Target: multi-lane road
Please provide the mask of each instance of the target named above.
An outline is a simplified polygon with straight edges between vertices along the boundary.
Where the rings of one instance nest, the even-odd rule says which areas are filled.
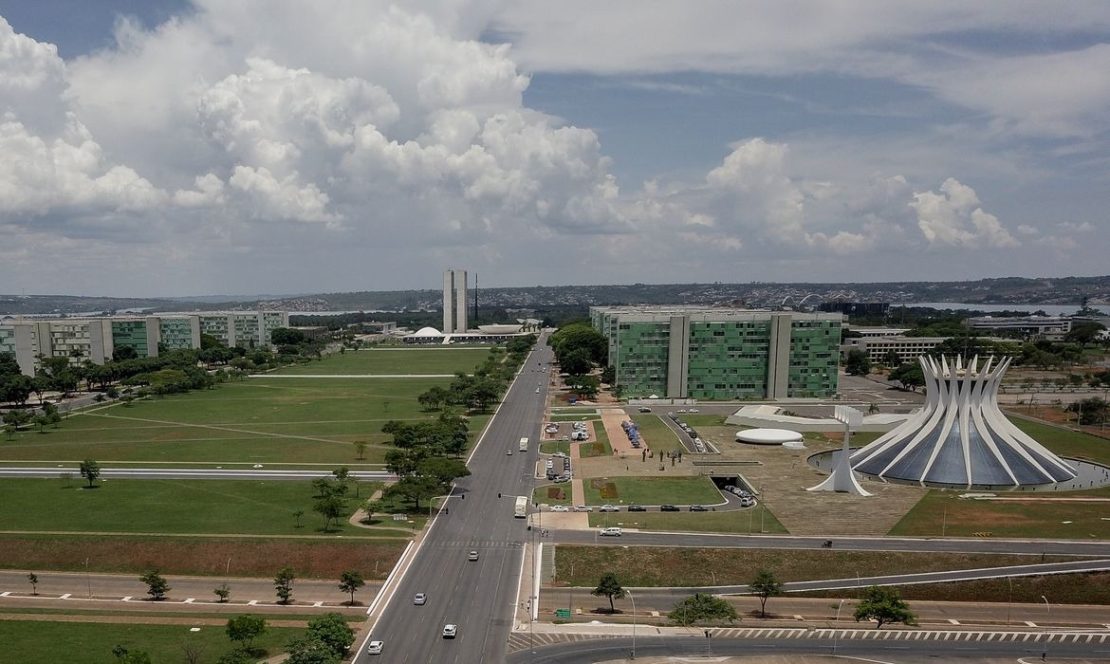
[[[205,468],[131,468],[109,467],[101,469],[100,479],[207,479],[230,480],[300,480],[334,477],[330,469],[292,469],[286,470],[266,467],[235,469]],[[61,474],[78,475],[77,466],[60,465],[52,467],[12,467],[0,468],[0,478],[56,478]],[[350,477],[358,480],[373,481],[387,481],[396,479],[394,475],[385,471],[365,471],[355,470],[350,472]]]
[[[542,417],[550,374],[536,369],[549,368],[553,355],[542,338],[536,349],[530,354],[469,462],[472,475],[460,480],[446,506],[431,525],[395,593],[382,599],[386,604],[372,632],[373,639],[384,641],[384,652],[372,661],[439,664],[505,661],[507,637],[512,626],[521,575],[531,573],[523,567],[524,545],[530,534],[525,519],[513,518],[514,497],[531,494]],[[441,637],[445,623],[459,626],[454,640]],[[427,603],[421,606],[412,603],[415,593],[427,593]],[[528,453],[517,451],[520,437],[530,438]],[[356,655],[355,662],[370,662],[363,650]],[[469,551],[478,551],[478,561],[467,560]]]

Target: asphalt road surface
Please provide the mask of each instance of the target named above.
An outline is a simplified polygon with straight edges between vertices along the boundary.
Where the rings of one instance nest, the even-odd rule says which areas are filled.
[[[447,504],[448,513],[438,514],[419,551],[374,628],[371,638],[384,641],[383,655],[371,657],[359,651],[354,662],[457,664],[504,661],[507,636],[512,626],[520,576],[531,572],[522,569],[524,543],[533,534],[527,530],[526,520],[513,518],[515,496],[529,495],[533,486],[533,469],[537,458],[541,421],[550,375],[538,371],[537,361],[549,368],[553,356],[543,339],[529,356],[469,464],[472,475],[460,480]],[[457,638],[442,639],[442,628],[449,623],[458,625]],[[531,442],[528,453],[518,452],[519,438],[527,436]],[[427,604],[414,606],[412,597],[419,592],[427,593]],[[479,552],[478,561],[467,561],[470,550]]]
[[[1030,661],[1041,661],[1042,652],[1047,654],[1046,661],[1052,662],[1078,658],[1082,662],[1110,661],[1110,643],[1088,643],[1081,639],[1074,642],[1033,642],[1018,640],[995,641],[933,640],[926,641],[815,638],[801,639],[748,639],[681,637],[641,637],[635,641],[635,652],[638,659],[649,657],[710,656],[774,656],[782,658],[792,654],[828,655],[834,653],[839,657],[885,662],[889,664],[915,664],[921,662],[965,661],[970,662],[1002,657],[1023,657]],[[576,664],[606,661],[624,661],[632,651],[633,639],[625,637],[568,642],[536,648],[534,653],[528,650],[519,651],[507,659],[510,664]]]

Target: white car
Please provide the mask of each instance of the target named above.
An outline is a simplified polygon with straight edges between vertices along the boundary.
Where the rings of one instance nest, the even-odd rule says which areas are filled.
[[[600,512],[620,512],[619,507],[609,504],[604,504],[599,509]]]
[[[477,551],[473,550],[468,553],[468,561],[478,561],[479,559],[479,555]]]
[[[457,633],[457,625],[453,624],[447,624],[443,627],[442,636],[444,639],[450,638],[452,639],[456,637]]]
[[[622,533],[621,528],[617,527],[607,527],[601,529],[599,533],[602,536],[615,536],[619,537]]]
[[[551,512],[569,512],[570,508],[565,505],[555,505],[551,507]]]
[[[686,411],[689,413],[697,413],[700,411],[696,408],[691,408]]]
[[[414,602],[413,600],[414,605],[426,605],[427,597],[425,593],[421,592],[422,593],[416,593],[414,597]]]
[[[587,505],[577,505],[573,507],[573,511],[578,512],[588,512],[586,513],[592,512],[592,507]]]
[[[367,653],[373,655],[377,655],[381,654],[383,650],[384,642],[380,640],[373,640],[369,642],[367,649]]]
[[[756,503],[755,499],[749,496],[745,496],[740,498],[740,507],[753,507]]]

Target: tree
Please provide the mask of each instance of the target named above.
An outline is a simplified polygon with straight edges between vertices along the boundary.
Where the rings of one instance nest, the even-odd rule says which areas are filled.
[[[324,531],[327,532],[331,530],[333,523],[337,529],[339,525],[339,520],[346,512],[346,501],[338,495],[328,495],[318,500],[314,503],[313,510],[325,518],[325,522]]]
[[[121,645],[116,645],[112,650],[113,655],[119,660],[121,664],[153,664],[150,655],[144,651],[138,650],[130,651],[125,647]]]
[[[590,358],[590,354],[588,350],[584,348],[575,348],[562,355],[559,359],[559,366],[562,371],[572,376],[586,374],[590,372],[593,366]]]
[[[222,655],[216,660],[216,664],[254,664],[257,660],[248,653],[236,648]]]
[[[357,456],[357,460],[365,460],[365,453],[369,443],[365,441],[360,440],[353,443]]]
[[[896,367],[902,363],[899,353],[893,349],[889,349],[884,355],[883,363],[889,367]]]
[[[877,622],[876,629],[880,629],[885,624],[893,623],[916,624],[916,618],[896,589],[878,586],[870,586],[866,590],[854,613],[854,617],[857,622],[864,620],[873,620]]]
[[[434,478],[423,476],[410,476],[402,478],[397,482],[387,488],[382,494],[387,495],[398,495],[413,503],[415,509],[421,509],[421,501],[436,496],[441,489],[439,484]]]
[[[307,637],[291,640],[286,647],[290,657],[284,661],[288,664],[340,664],[342,658],[334,653],[328,645],[320,640]]]
[[[615,613],[615,607],[613,601],[615,597],[617,599],[625,597],[625,591],[614,574],[610,572],[606,572],[601,578],[596,588],[590,592],[593,596],[603,596],[607,597],[610,603],[610,613]]]
[[[1078,413],[1079,424],[1084,425],[1094,425],[1104,422],[1110,414],[1110,402],[1098,397],[1091,397],[1070,404],[1065,408],[1069,412]]]
[[[122,361],[140,359],[137,351],[133,346],[116,345],[113,350],[113,355],[112,359],[115,361]]]
[[[724,599],[709,594],[697,593],[694,595],[686,598],[677,603],[674,608],[667,616],[670,620],[684,626],[704,621],[719,621],[726,620],[731,623],[738,618],[734,607]]]
[[[226,583],[222,583],[219,587],[215,588],[213,592],[218,598],[219,603],[225,603],[228,601],[230,594],[230,588]]]
[[[39,433],[46,433],[46,428],[50,423],[50,419],[47,415],[40,413],[33,415],[33,421],[35,425],[39,429]]]
[[[1069,332],[1064,337],[1065,341],[1077,343],[1084,345],[1092,343],[1099,337],[1099,333],[1107,329],[1105,326],[1096,322],[1085,322],[1075,324]]]
[[[148,593],[152,601],[160,601],[164,599],[168,591],[172,589],[168,584],[167,580],[159,574],[159,570],[153,569],[140,577],[140,581],[148,586]]]
[[[770,597],[783,595],[782,584],[770,570],[760,569],[753,580],[749,585],[749,589],[752,594],[758,597],[761,603],[761,617],[766,619],[766,603]]]
[[[89,488],[93,488],[94,484],[101,474],[101,470],[98,464],[95,460],[87,459],[80,463],[80,474],[82,478],[86,479],[89,485]]]
[[[316,640],[322,642],[337,656],[341,658],[346,656],[354,640],[354,633],[343,616],[337,613],[328,613],[309,621],[307,631],[307,637],[311,640]]]
[[[37,588],[38,578],[35,573],[31,572],[27,576],[29,582],[32,586],[32,595],[37,595]]]
[[[230,640],[238,642],[244,650],[251,651],[253,639],[262,635],[266,630],[266,620],[260,616],[247,614],[234,617],[228,620],[226,627],[226,632]]]
[[[289,328],[276,328],[271,331],[271,342],[276,345],[295,345],[303,343],[307,340],[302,331]]]
[[[293,570],[288,567],[283,567],[276,575],[274,581],[275,590],[280,604],[288,604],[292,596],[293,586],[295,576]]]
[[[354,593],[360,588],[366,584],[360,574],[356,571],[342,571],[340,582],[338,587],[343,592],[349,593],[350,597],[350,605],[354,606]]]
[[[300,521],[304,514],[304,509],[299,509],[293,512],[293,516],[295,517],[295,527],[300,529],[301,525]]]
[[[446,490],[455,479],[468,476],[472,473],[461,460],[442,457],[429,457],[417,463],[417,475],[434,479],[442,490]]]
[[[903,389],[908,389],[914,391],[925,384],[923,371],[919,363],[905,363],[894,369],[888,375],[889,380],[900,382]]]
[[[864,376],[871,372],[871,363],[867,353],[859,349],[853,349],[848,352],[845,363],[845,370],[849,375],[858,376]]]

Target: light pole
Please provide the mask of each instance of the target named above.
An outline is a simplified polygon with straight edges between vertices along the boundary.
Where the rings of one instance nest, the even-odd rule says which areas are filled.
[[[832,654],[835,658],[838,644],[839,622],[839,618],[845,599],[840,599],[835,619],[836,625],[834,628],[834,640]]]
[[[634,597],[631,591],[627,589],[624,589],[632,602],[633,610],[633,621],[632,644],[632,649],[631,658],[635,660],[636,642],[636,611]]]
[[[1050,616],[1050,606],[1049,601],[1045,595],[1042,595],[1041,598],[1045,603],[1046,607],[1046,615]],[[1047,658],[1048,641],[1046,640],[1044,647],[1042,651],[1042,662]]]

